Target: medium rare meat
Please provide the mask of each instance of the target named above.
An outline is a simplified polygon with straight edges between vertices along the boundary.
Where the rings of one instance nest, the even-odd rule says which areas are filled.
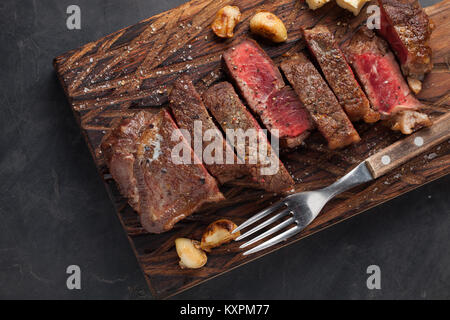
[[[404,79],[392,53],[388,48],[386,42],[377,36],[371,31],[364,27],[359,30],[353,37],[345,49],[348,59],[362,84],[371,103],[373,108],[379,112],[384,119],[388,119],[391,127],[400,129],[404,134],[408,134],[417,128],[424,126],[430,125],[430,121],[426,115],[418,117],[416,113],[403,112],[407,110],[417,110],[421,105],[419,101],[414,97]],[[395,119],[401,120],[402,125],[395,125]],[[410,121],[405,121],[405,117],[410,118]]]
[[[301,53],[290,58],[282,63],[281,67],[288,80],[294,88],[300,99],[308,110],[318,129],[328,142],[329,149],[334,149],[341,148],[360,141],[360,138],[349,119],[339,104],[335,96],[313,64],[308,60],[304,54]]]
[[[183,144],[185,150],[189,150],[193,159],[195,156],[181,133],[178,133],[180,141],[172,141],[172,135],[175,130],[179,130],[168,112],[164,110],[156,114],[142,111],[133,117],[125,120],[105,138],[100,146],[112,176],[116,181],[123,196],[127,197],[130,204],[139,214],[142,226],[151,233],[160,233],[171,229],[175,223],[190,215],[206,202],[215,202],[225,199],[218,188],[215,180],[202,165],[195,164],[174,164],[171,155],[172,150],[176,145]]]
[[[226,68],[249,104],[253,107],[263,106],[273,92],[282,89],[285,85],[282,77],[278,69],[270,58],[260,46],[253,40],[248,39],[229,49],[223,54],[223,58]]]
[[[423,79],[424,74],[430,72],[433,66],[432,61],[432,51],[429,44],[433,26],[430,20],[421,7],[417,0],[377,0],[380,7],[380,28],[379,33],[387,40],[400,62],[403,74],[407,77],[411,87],[417,94],[421,87],[421,83],[418,81]],[[420,87],[416,88],[414,83],[419,83]]]
[[[328,83],[338,99],[339,102],[346,112],[351,121],[357,121],[362,119],[366,122],[371,123],[378,121],[380,117],[378,112],[371,109],[369,102],[354,76],[354,75],[343,54],[336,43],[333,35],[326,26],[320,25],[310,29],[302,29],[305,40],[310,51],[318,63]]]
[[[187,130],[191,144],[198,158],[203,160],[203,162],[210,173],[222,184],[229,182],[245,175],[246,168],[234,161],[235,164],[224,164],[224,160],[226,156],[227,152],[234,155],[233,150],[228,144],[210,116],[190,78],[187,76],[182,76],[174,82],[172,90],[169,97],[170,106],[176,122],[180,129]],[[224,147],[220,150],[222,154],[215,154],[215,148],[209,148],[210,144],[219,144]],[[202,141],[207,131],[214,132],[214,136],[208,137],[211,138],[210,143]],[[197,144],[202,143],[202,145],[196,146],[194,140],[197,135]]]
[[[287,86],[276,91],[269,96],[263,118],[267,120],[263,123],[269,128],[272,128],[271,131],[278,130],[278,137],[281,137],[281,141],[282,147],[293,148],[300,145],[309,135],[312,127],[310,117],[294,90],[290,87]]]
[[[270,58],[258,44],[252,40],[244,40],[244,41],[226,51],[223,56],[225,68],[236,84],[251,110],[259,116],[261,120],[271,133],[275,135],[275,130],[278,130],[278,136],[283,147],[294,147],[300,145],[305,138],[309,135],[309,130],[313,127],[307,112],[302,104],[291,90],[285,89],[285,83],[278,69]]]
[[[222,82],[213,86],[206,91],[203,97],[206,106],[221,126],[225,132],[232,130],[237,133],[240,128],[244,133],[253,130],[259,131],[259,143],[251,143],[250,139],[245,139],[245,141],[234,139],[229,143],[237,150],[244,150],[242,158],[245,158],[246,162],[250,167],[251,174],[255,181],[264,189],[271,192],[280,192],[292,187],[295,184],[290,175],[271,147],[264,133],[260,131],[262,129],[257,122],[243,104],[230,83],[226,82]],[[257,156],[260,152],[269,162],[265,164],[258,156],[257,161],[252,163],[251,158]],[[264,142],[267,149],[265,153],[261,148]],[[227,140],[230,140],[228,133]]]

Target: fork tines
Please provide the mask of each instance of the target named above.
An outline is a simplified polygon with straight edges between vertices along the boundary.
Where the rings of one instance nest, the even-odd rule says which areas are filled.
[[[250,226],[256,222],[281,209],[283,210],[260,224],[249,230],[235,239],[237,242],[249,236],[281,219],[290,215],[291,217],[245,243],[240,246],[240,248],[245,248],[273,234],[286,228],[290,225],[295,225],[295,227],[291,228],[280,234],[247,251],[242,254],[244,255],[248,255],[262,250],[274,245],[287,239],[301,231],[301,228],[296,223],[294,216],[294,212],[288,208],[288,204],[284,201],[281,201],[255,215],[243,223],[233,231],[233,233],[237,232],[245,228]]]

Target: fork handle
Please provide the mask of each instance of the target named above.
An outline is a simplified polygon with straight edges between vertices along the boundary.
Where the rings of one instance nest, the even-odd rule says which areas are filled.
[[[449,112],[435,120],[432,126],[421,130],[412,135],[393,144],[370,157],[365,161],[371,173],[375,179],[385,174],[411,159],[424,152],[428,149],[450,138],[450,112]]]

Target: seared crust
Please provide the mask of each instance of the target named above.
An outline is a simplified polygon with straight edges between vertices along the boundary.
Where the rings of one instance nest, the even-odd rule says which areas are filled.
[[[357,54],[362,54],[366,52],[373,52],[384,56],[385,55],[390,53],[390,51],[387,42],[383,39],[379,37],[372,31],[365,27],[361,27],[353,36],[349,43],[348,42],[344,48],[347,59],[350,63],[354,62],[351,56]]]
[[[339,104],[335,96],[312,63],[308,60],[304,54],[300,53],[281,63],[281,67],[288,80],[295,90],[300,99],[308,110],[318,129],[328,142],[329,149],[334,149],[341,148],[351,144],[359,142],[360,138],[349,119]]]
[[[327,27],[323,25],[319,25],[309,30],[302,28],[302,32],[309,49],[314,56],[320,66],[323,73],[328,83],[338,99],[339,102],[346,112],[351,121],[357,121],[362,119],[366,122],[371,123],[378,121],[380,117],[378,113],[371,109],[370,104],[364,93],[355,78],[352,71],[345,58],[344,55],[335,42],[333,34],[329,31]]]
[[[113,177],[116,181],[122,194],[129,199],[129,203],[139,213],[142,226],[150,233],[160,233],[171,229],[175,223],[188,216],[194,212],[206,202],[215,202],[225,199],[218,188],[215,180],[202,165],[195,164],[195,155],[180,132],[173,132],[179,130],[167,110],[162,110],[158,114],[142,111],[131,118],[123,121],[101,145],[108,166]],[[194,164],[175,164],[171,153],[175,146],[180,144],[186,149],[190,151]],[[172,141],[172,133],[176,133],[180,137],[179,141]]]
[[[133,172],[134,168],[135,154],[137,150],[136,142],[142,132],[152,121],[153,114],[145,112],[141,112],[130,118],[123,120],[110,134],[105,136],[100,147],[106,163],[114,180],[115,180],[122,195],[128,199],[128,203],[137,211],[139,210],[139,192],[137,188],[137,182]]]
[[[225,132],[228,129],[236,130],[240,129],[245,132],[250,129],[260,130],[261,128],[258,123],[242,103],[231,84],[227,82],[222,82],[213,86],[204,93],[203,99],[208,109],[219,123]],[[294,182],[290,175],[282,163],[278,158],[267,140],[267,152],[271,164],[275,164],[278,168],[278,170],[268,175],[261,175],[261,169],[270,167],[270,165],[265,165],[258,160],[256,164],[249,163],[248,158],[258,154],[258,149],[253,149],[253,146],[249,144],[248,139],[246,139],[245,152],[245,161],[247,164],[254,180],[261,188],[271,192],[281,192],[293,187]],[[235,141],[231,143],[237,149]]]
[[[194,145],[194,137],[197,136],[203,139],[205,131],[212,130],[216,132],[210,143],[219,143],[223,145],[223,159],[227,153],[234,154],[230,147],[210,116],[189,76],[182,76],[174,82],[172,90],[169,96],[170,107],[174,116],[176,122],[180,129],[186,129],[190,136],[191,144],[199,159],[202,159],[204,149],[209,143],[203,141],[203,148],[197,151]],[[226,183],[241,177],[247,173],[245,166],[237,164],[235,160],[233,164],[222,164],[218,163],[206,164],[204,160],[204,164],[208,171],[222,184]],[[197,127],[194,122],[198,120]],[[201,123],[201,128],[198,124]]]
[[[381,28],[380,33],[390,44],[400,61],[402,71],[405,76],[422,80],[424,75],[432,70],[432,51],[429,45],[432,30],[434,26],[419,4],[417,0],[377,0],[381,9]]]

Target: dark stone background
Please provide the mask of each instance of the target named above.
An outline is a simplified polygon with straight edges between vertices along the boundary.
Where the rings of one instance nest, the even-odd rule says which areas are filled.
[[[119,222],[52,68],[52,59],[62,53],[180,4],[183,0],[162,1],[158,0],[47,0],[33,1],[1,0],[0,5],[0,111],[0,298],[65,299],[118,299],[151,298],[142,274]],[[347,299],[412,298],[416,299],[450,298],[450,224],[449,187],[450,177],[446,177],[361,215],[181,294],[175,298],[198,299],[301,299],[338,298]],[[73,263],[82,268],[82,291],[69,291],[66,287],[66,267]],[[79,4],[82,12],[82,31],[66,30],[66,7],[71,4]],[[372,264],[380,265],[382,273],[382,290],[372,292],[366,288],[366,268]],[[427,0],[421,4],[431,4],[435,0]]]

